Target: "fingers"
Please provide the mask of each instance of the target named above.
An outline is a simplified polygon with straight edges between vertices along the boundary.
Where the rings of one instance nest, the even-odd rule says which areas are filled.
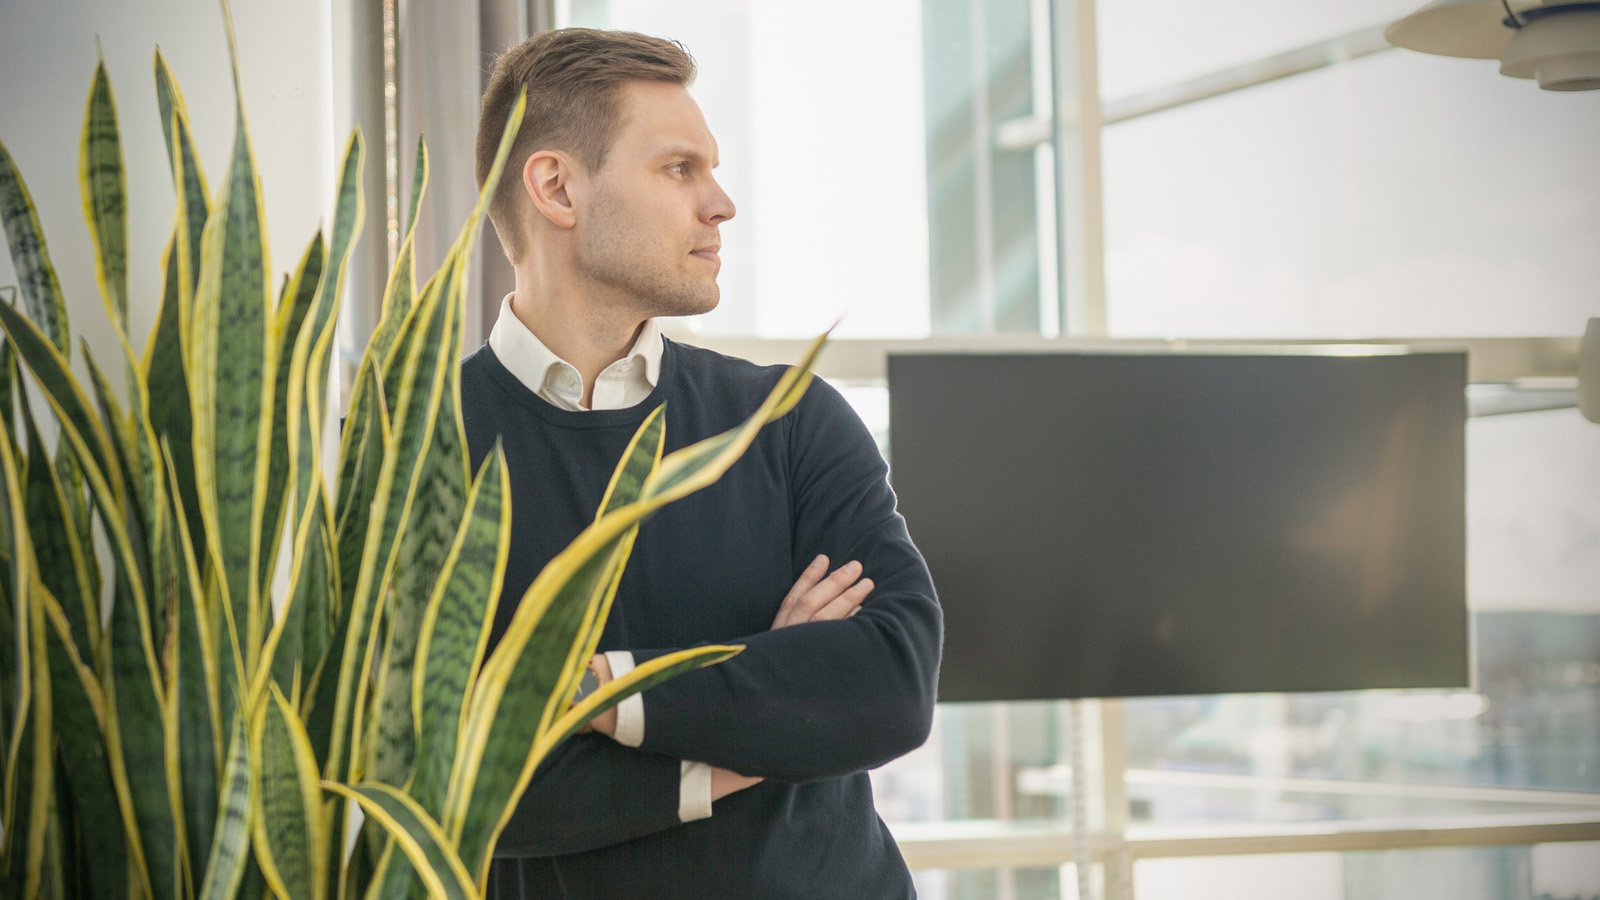
[[[771,628],[777,629],[794,623],[795,609],[801,598],[817,584],[827,572],[828,558],[824,555],[819,555],[807,566],[783,600]]]
[[[778,616],[780,620],[784,618],[787,612],[792,612],[793,608],[800,598],[813,588],[826,574],[829,561],[825,555],[819,555],[803,571],[782,602]]]
[[[862,565],[852,560],[824,578],[828,562],[826,556],[819,556],[802,574],[781,605],[773,625],[774,629],[811,621],[822,621],[843,618],[853,613],[870,593],[873,583],[868,579],[861,579]]]
[[[852,586],[827,603],[812,616],[811,621],[828,621],[850,617],[858,611],[861,604],[870,594],[875,585],[871,579],[863,578]]]

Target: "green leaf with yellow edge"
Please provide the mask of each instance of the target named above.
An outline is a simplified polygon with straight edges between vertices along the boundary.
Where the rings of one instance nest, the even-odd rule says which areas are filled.
[[[466,510],[424,614],[409,698],[413,715],[404,721],[417,723],[416,761],[407,791],[430,816],[438,817],[442,812],[451,763],[456,751],[465,699],[483,657],[509,554],[511,519],[509,475],[498,445],[489,453],[469,493]],[[389,851],[380,855],[372,897],[405,897],[410,870],[408,857]]]
[[[12,718],[0,802],[0,858],[5,867],[2,878],[25,897],[38,893],[44,848],[45,829],[52,786],[52,710],[48,664],[44,647],[39,598],[46,590],[39,582],[25,520],[25,504],[20,467],[9,440],[0,442],[0,485],[11,544],[11,583],[7,585],[14,617],[19,700]]]
[[[232,158],[221,196],[205,226],[198,284],[186,344],[187,370],[190,381],[197,483],[208,536],[219,544],[221,565],[247,668],[252,670],[265,633],[266,611],[258,580],[263,508],[272,426],[271,373],[276,371],[277,344],[269,338],[268,262],[260,187],[246,122],[232,24],[224,16],[234,77],[235,123]]]
[[[269,634],[263,656],[265,665],[257,671],[258,680],[268,675],[287,694],[292,694],[301,680],[308,677],[324,651],[329,624],[324,621],[319,627],[307,617],[328,617],[327,598],[336,588],[333,580],[331,534],[326,510],[321,501],[321,483],[315,482],[316,500],[304,510],[295,530],[288,592],[284,605]],[[311,649],[307,652],[307,634],[315,635]]]
[[[337,579],[343,600],[334,612],[335,624],[328,651],[316,665],[302,703],[303,713],[320,766],[326,771],[331,748],[337,698],[347,645],[364,647],[364,641],[351,642],[349,635],[355,611],[350,600],[362,558],[352,547],[365,547],[366,518],[353,512],[359,505],[370,505],[382,467],[384,449],[390,442],[391,428],[375,372],[369,365],[360,372],[372,387],[363,406],[353,409],[341,442],[341,474],[339,488],[341,517],[336,522]]]
[[[179,222],[183,227],[179,234],[184,241],[185,254],[190,261],[185,291],[191,295],[198,275],[198,263],[201,253],[202,231],[210,213],[209,192],[190,128],[186,105],[181,90],[159,48],[154,54],[153,66],[160,117],[167,149],[167,157],[177,191]]]
[[[385,616],[386,629],[385,648],[374,690],[375,714],[367,742],[366,779],[394,785],[406,784],[412,774],[418,738],[417,721],[413,713],[413,691],[422,622],[465,514],[470,481],[465,436],[459,408],[458,366],[451,364],[444,371],[443,403],[436,420],[434,434],[414,478],[412,509],[400,538],[399,552],[390,582],[394,586]],[[451,332],[459,335],[461,304],[452,302],[446,306]]]
[[[486,883],[494,846],[515,812],[518,801],[527,788],[537,767],[552,750],[596,716],[613,708],[629,697],[685,672],[719,663],[741,652],[745,648],[735,645],[707,645],[657,657],[606,684],[555,720],[550,729],[541,733],[516,776],[509,797],[480,847],[474,874],[481,889]],[[464,859],[474,859],[466,853],[467,843],[463,835],[462,847]]]
[[[357,802],[369,819],[384,829],[407,858],[432,897],[454,900],[471,900],[479,895],[470,876],[438,823],[409,796],[394,787],[375,783],[367,783],[351,786],[325,780],[322,785],[325,790]]]
[[[165,705],[146,609],[122,565],[114,570],[114,591],[108,634],[112,670],[105,679],[105,691],[114,716],[123,767],[130,776],[129,784],[152,891],[158,896],[172,896],[179,886],[177,829],[181,826],[174,818],[166,761],[164,710]]]
[[[322,808],[322,792],[313,754],[297,713],[276,684],[269,684],[253,719],[251,741],[254,812],[252,826],[256,855],[268,885],[279,897],[319,899],[326,896],[329,843]]]
[[[178,477],[170,444],[163,439],[161,448],[168,488],[165,498],[172,505],[178,564],[173,651],[167,701],[175,707],[174,736],[179,764],[179,784],[185,812],[184,827],[191,883],[202,883],[214,831],[223,754],[219,692],[223,688],[213,636],[216,629],[207,610],[204,584],[188,526],[176,504]]]
[[[429,162],[425,142],[419,137],[416,154],[408,220],[395,262],[386,283],[380,307],[380,316],[369,343],[368,350],[374,360],[386,365],[391,351],[399,336],[402,324],[412,307],[417,295],[414,268],[414,252],[415,226],[426,189],[429,171]]]
[[[474,861],[487,857],[503,815],[508,816],[521,793],[515,788],[538,737],[568,703],[592,651],[591,630],[595,638],[612,601],[637,532],[637,523],[598,549],[556,593],[510,664],[502,695],[494,701],[499,708],[525,710],[527,714],[504,716],[492,724],[483,743],[466,745],[467,766],[458,766],[458,776],[475,775],[464,803],[452,808],[451,833],[458,837],[464,858]],[[657,465],[662,452],[665,420],[659,407],[640,425],[615,470],[601,506],[601,513],[635,501],[650,471]],[[452,782],[452,797],[457,788],[466,788],[466,781]],[[480,711],[475,697],[471,715],[476,718]]]
[[[351,602],[353,612],[339,682],[326,775],[336,779],[360,773],[372,662],[377,652],[378,622],[389,596],[385,590],[398,555],[399,539],[408,521],[415,495],[417,473],[433,435],[441,404],[446,369],[455,365],[455,357],[444,350],[451,342],[442,296],[425,297],[418,310],[428,323],[408,349],[394,405],[392,441],[384,448],[382,466],[371,507],[372,522],[367,528],[359,573]]]
[[[243,879],[250,847],[251,773],[248,745],[241,718],[234,718],[231,728],[228,756],[222,782],[221,801],[204,878],[198,893],[201,900],[233,900]]]
[[[120,897],[128,894],[129,864],[125,840],[135,828],[127,791],[117,787],[110,768],[104,733],[104,699],[94,673],[73,644],[72,628],[61,604],[47,594],[41,601],[47,624],[46,637],[62,774],[79,814],[75,819],[83,855],[87,895],[99,897]],[[108,801],[116,804],[116,809],[106,809]]]
[[[295,350],[320,290],[325,254],[323,238],[320,229],[308,244],[284,292],[284,298],[275,313],[269,337],[278,343],[277,364],[272,392],[273,407],[267,477],[263,499],[263,525],[261,531],[259,582],[264,593],[269,587],[285,522],[291,512],[298,514],[299,506],[289,507],[287,493],[292,479],[299,478],[292,465],[296,460],[290,456],[289,419],[290,391],[294,365],[305,365],[306,355],[296,355]],[[296,381],[303,388],[304,372]]]
[[[68,352],[70,336],[67,313],[56,271],[51,261],[35,206],[24,181],[3,141],[0,141],[0,227],[4,228],[24,303],[29,315],[39,326],[53,347],[62,353]]]
[[[297,356],[304,352],[304,362],[296,361],[293,368],[304,373],[304,387],[291,390],[291,395],[300,399],[298,414],[291,409],[291,456],[294,461],[293,470],[298,473],[294,496],[297,509],[303,508],[308,501],[310,490],[308,472],[321,471],[323,435],[327,417],[324,405],[330,356],[336,333],[335,326],[342,300],[345,275],[352,243],[360,232],[364,218],[364,194],[362,190],[361,168],[364,160],[364,143],[357,128],[352,132],[345,149],[337,189],[330,250],[314,305],[295,351]]]
[[[43,582],[65,608],[73,644],[79,653],[89,655],[98,644],[100,635],[100,600],[90,581],[86,559],[92,548],[83,547],[72,521],[64,492],[36,424],[30,404],[21,405],[29,458],[39,462],[26,467],[28,526]]]
[[[209,217],[209,201],[204,175],[194,147],[182,95],[162,55],[157,50],[154,62],[156,88],[176,198],[174,226],[162,258],[163,280],[161,307],[146,345],[143,365],[150,396],[150,422],[158,440],[165,437],[172,444],[174,464],[183,476],[179,484],[183,506],[200,558],[206,558],[205,534],[194,476],[192,416],[184,352],[190,312],[198,278],[204,226]]]
[[[103,59],[97,65],[86,106],[79,155],[79,177],[88,229],[95,248],[96,275],[103,301],[116,328],[125,334],[127,326],[128,305],[126,184],[115,103]]]
[[[488,645],[489,627],[494,618],[509,555],[511,527],[510,482],[502,451],[497,444],[484,461],[469,497],[467,512],[443,569],[439,583],[425,613],[417,655],[424,662],[416,668],[412,686],[412,704],[419,726],[418,764],[412,792],[432,815],[441,816],[451,763],[456,754],[466,703]]]
[[[0,327],[34,377],[63,430],[64,435],[92,483],[103,484],[102,500],[113,508],[121,508],[126,502],[126,490],[110,436],[99,419],[94,416],[86,396],[71,371],[68,361],[34,322],[6,304],[0,304]]]

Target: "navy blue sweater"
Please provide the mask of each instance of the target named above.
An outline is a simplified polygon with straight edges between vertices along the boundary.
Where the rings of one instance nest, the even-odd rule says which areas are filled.
[[[656,513],[641,528],[598,648],[632,651],[639,664],[672,650],[708,643],[741,643],[748,649],[727,662],[678,677],[644,694],[644,744],[635,750],[593,733],[566,741],[541,765],[496,850],[497,856],[533,857],[528,897],[900,898],[915,894],[904,862],[874,808],[867,772],[926,741],[935,699],[943,623],[929,574],[897,511],[885,464],[865,426],[834,388],[817,379],[794,411],[763,429],[747,453],[718,483]],[[594,518],[614,465],[648,411],[665,403],[667,452],[736,426],[755,410],[783,372],[667,340],[658,385],[646,400],[629,409],[575,412],[558,409],[532,394],[484,345],[461,365],[461,392],[467,438],[475,470],[498,438],[505,449],[513,498],[512,548],[492,640],[497,640],[537,571]],[[769,630],[780,602],[807,564],[820,553],[835,566],[858,559],[876,587],[854,618]],[[710,819],[679,822],[680,760],[698,761],[767,780],[716,802]]]

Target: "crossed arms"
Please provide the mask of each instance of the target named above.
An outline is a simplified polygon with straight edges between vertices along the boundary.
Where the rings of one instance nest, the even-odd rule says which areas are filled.
[[[637,749],[614,742],[615,715],[596,718],[594,733],[574,735],[543,762],[522,802],[522,830],[514,852],[549,857],[595,849],[680,826],[679,789],[688,767],[698,762],[710,766],[711,798],[719,799],[764,782],[799,783],[843,776],[879,766],[923,744],[931,724],[943,624],[926,565],[910,540],[887,482],[887,467],[866,429],[836,390],[819,381],[787,419],[793,551],[810,562],[798,574],[767,630],[731,640],[747,649],[726,662],[678,676],[645,692],[645,730]],[[680,648],[631,649],[637,664]],[[828,551],[849,562],[829,572]],[[604,656],[595,663],[602,678],[608,673]]]

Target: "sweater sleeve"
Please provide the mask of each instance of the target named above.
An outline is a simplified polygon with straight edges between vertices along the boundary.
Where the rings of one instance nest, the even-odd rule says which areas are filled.
[[[818,554],[826,554],[834,565],[857,559],[876,586],[857,614],[848,619],[799,625],[740,638],[746,651],[721,664],[681,675],[645,692],[644,750],[778,781],[801,783],[876,767],[922,745],[931,727],[942,641],[942,618],[927,566],[911,540],[887,479],[888,469],[867,429],[837,390],[818,379],[787,421],[793,545],[791,580]],[[670,650],[634,650],[639,664]]]
[[[679,760],[624,747],[602,735],[587,733],[572,736],[556,747],[538,768],[519,802],[519,808],[497,845],[497,855],[552,856],[595,850],[681,825],[683,765]]]

